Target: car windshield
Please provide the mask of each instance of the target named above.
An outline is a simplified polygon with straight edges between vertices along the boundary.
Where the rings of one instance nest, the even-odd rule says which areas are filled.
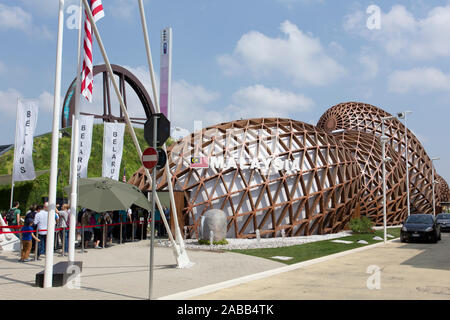
[[[433,219],[431,215],[411,215],[407,220],[406,222],[409,223],[413,223],[424,224],[433,223]]]
[[[442,213],[438,215],[437,215],[436,219],[441,220],[450,220],[450,213]]]

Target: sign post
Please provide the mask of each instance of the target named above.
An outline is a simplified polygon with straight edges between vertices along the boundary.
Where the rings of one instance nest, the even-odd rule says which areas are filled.
[[[153,277],[154,257],[154,244],[155,212],[155,205],[156,183],[156,168],[153,168],[152,175],[152,182],[151,205],[152,210],[151,215],[151,235],[150,258],[150,264],[149,287],[149,301],[152,297]],[[157,126],[158,118],[155,114],[153,117],[153,147],[156,152],[157,145]],[[156,161],[151,163],[155,167],[158,161],[158,157],[156,155]]]

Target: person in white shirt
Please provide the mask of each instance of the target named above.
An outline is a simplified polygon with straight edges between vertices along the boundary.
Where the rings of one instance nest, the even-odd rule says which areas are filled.
[[[39,243],[38,254],[38,260],[40,259],[40,255],[45,254],[46,240],[47,236],[48,218],[48,211],[44,209],[48,209],[48,202],[47,202],[43,205],[45,206],[39,205],[38,205],[36,210],[37,212],[34,219],[34,223],[37,227],[38,233],[38,237],[40,241]],[[58,216],[55,212],[55,220],[57,220]]]

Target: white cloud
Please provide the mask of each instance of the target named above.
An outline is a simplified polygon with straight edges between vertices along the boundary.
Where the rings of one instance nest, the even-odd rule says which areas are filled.
[[[32,0],[20,0],[23,6],[27,8],[31,12],[40,16],[47,17],[57,17],[59,6],[59,1],[55,0],[38,0],[40,1]],[[65,0],[64,5],[65,3],[65,9],[67,9],[69,5],[79,5],[79,0]]]
[[[38,98],[40,110],[46,112],[52,113],[53,112],[54,104],[54,95],[48,92],[49,91],[44,91]]]
[[[12,29],[16,29],[21,30],[27,32],[32,29],[32,16],[21,8],[16,6],[11,7],[0,3],[0,29],[7,30]]]
[[[109,5],[103,8],[105,8],[105,12],[111,12],[111,15],[115,17],[115,18],[124,19],[129,19],[133,17],[136,18],[138,17],[138,13],[136,11],[137,7],[138,9],[137,2],[138,1],[121,0],[115,0],[107,4]]]
[[[40,113],[53,113],[53,94],[46,91],[40,94],[38,98],[28,97],[24,97],[24,95],[16,89],[11,88],[4,91],[0,91],[0,113],[4,116],[14,119],[16,115],[17,105],[17,99],[34,99],[38,100],[39,104],[39,109]]]
[[[359,56],[358,61],[362,67],[363,72],[362,73],[363,77],[367,79],[371,79],[376,77],[378,74],[379,69],[378,65],[378,61],[377,57],[373,54],[366,52],[364,52]]]
[[[369,30],[366,26],[366,21],[368,17],[363,11],[359,10],[347,15],[344,20],[343,27],[347,32],[358,34],[366,38],[379,44],[388,54],[402,58],[407,57],[414,59],[431,59],[437,57],[446,57],[450,56],[450,33],[445,31],[450,29],[450,5],[434,7],[430,10],[424,18],[417,18],[402,5],[394,5],[388,13],[381,13],[381,29],[377,30]]]
[[[218,92],[210,91],[199,85],[193,85],[184,80],[174,81],[172,88],[172,119],[174,123],[174,126],[179,126],[193,131],[195,121],[201,120],[204,126],[210,125],[226,121],[228,117],[226,112],[217,110],[217,101],[221,95]]]
[[[237,119],[242,118],[277,117],[288,117],[294,113],[308,110],[314,106],[314,101],[311,99],[301,94],[297,94],[275,88],[268,88],[262,85],[255,85],[249,87],[243,88],[234,93],[232,97],[233,103],[234,104],[226,108],[226,113],[231,114]]]
[[[8,6],[0,3],[0,31],[17,30],[21,31],[29,35],[37,36],[43,38],[49,38],[52,36],[50,32],[46,26],[40,27],[34,25],[32,15],[24,10],[20,7],[16,6]]]
[[[225,107],[219,103],[221,96],[219,92],[209,90],[203,86],[191,83],[180,78],[172,83],[172,128],[179,127],[192,132],[194,128],[194,121],[202,121],[203,127],[242,118],[267,117],[287,117],[295,113],[308,110],[315,105],[314,101],[304,95],[281,90],[276,88],[267,88],[260,84],[239,89],[231,96],[232,104]],[[94,90],[93,105],[83,101],[81,111],[93,110],[100,113],[103,109],[102,101],[103,97],[101,78],[97,77],[94,80]],[[127,87],[127,102],[130,116],[145,116],[140,103],[130,87]],[[124,66],[142,82],[152,97],[150,78],[148,68],[142,66],[134,67]],[[111,91],[113,106],[113,112],[118,113],[118,104],[114,92]],[[159,88],[159,80],[156,76],[157,86]]]
[[[345,73],[345,69],[337,62],[329,56],[326,53],[320,42],[320,40],[299,30],[297,26],[288,21],[286,21],[281,24],[280,30],[287,36],[283,38],[272,38],[256,31],[252,31],[243,35],[238,42],[232,54],[226,54],[218,57],[218,62],[223,68],[225,74],[237,74],[250,72],[255,78],[268,77],[272,77],[276,74],[280,74],[293,80],[296,85],[301,85],[308,84],[320,86],[333,81],[340,77]]]
[[[15,117],[16,113],[17,105],[17,98],[19,97],[23,97],[21,93],[15,89],[9,89],[5,91],[0,91],[0,110],[2,114],[12,118]]]
[[[388,80],[388,87],[389,91],[399,93],[417,92],[422,93],[426,93],[440,91],[446,91],[450,90],[450,74],[445,74],[439,69],[427,67],[428,68],[416,68],[408,70],[398,70],[389,75]]]

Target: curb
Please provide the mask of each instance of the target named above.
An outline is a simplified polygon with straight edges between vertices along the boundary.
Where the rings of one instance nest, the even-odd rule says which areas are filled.
[[[348,250],[330,255],[282,267],[250,275],[245,276],[230,280],[185,291],[161,297],[160,297],[155,300],[183,300],[204,294],[211,293],[216,291],[252,281],[261,279],[280,274],[286,272],[302,268],[319,263],[327,261],[354,253],[371,249],[377,247],[385,245],[384,241],[370,245],[367,245],[359,248]],[[398,238],[386,241],[390,243],[399,239]]]

